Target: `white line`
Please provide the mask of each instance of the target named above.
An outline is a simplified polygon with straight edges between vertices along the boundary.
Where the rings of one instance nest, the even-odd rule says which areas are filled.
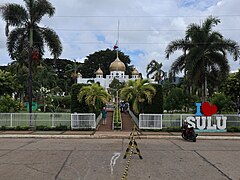
[[[115,152],[111,159],[110,164],[111,170],[111,174],[113,174],[113,167],[115,166],[116,162],[116,160],[120,157],[120,153],[117,152],[116,154]]]

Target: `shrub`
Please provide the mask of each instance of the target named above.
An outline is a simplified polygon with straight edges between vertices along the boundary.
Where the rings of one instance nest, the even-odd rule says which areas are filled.
[[[59,124],[61,125],[55,127],[54,129],[57,131],[64,131],[68,130],[68,126],[64,125]]]
[[[0,99],[0,112],[8,113],[9,112],[18,112],[23,109],[23,108],[22,104],[18,101],[13,99],[8,95],[4,95],[6,96],[1,96]]]
[[[158,84],[152,84],[155,89],[156,89],[156,93],[152,100],[152,102],[153,103],[149,104],[146,102],[143,103],[141,112],[148,113],[158,114],[162,114],[163,112],[163,100],[162,85]]]
[[[47,131],[51,130],[51,128],[47,126],[42,125],[40,126],[36,126],[36,130],[43,131]]]
[[[227,132],[240,132],[240,126],[229,126],[231,127],[227,127]]]
[[[80,113],[84,113],[89,112],[89,109],[85,102],[86,101],[79,102],[77,96],[78,98],[78,95],[80,91],[83,86],[87,86],[84,84],[75,84],[72,86],[71,93],[71,112],[73,113],[75,112]]]

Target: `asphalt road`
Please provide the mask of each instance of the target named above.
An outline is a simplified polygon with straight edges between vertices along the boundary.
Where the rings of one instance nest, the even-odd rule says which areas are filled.
[[[125,159],[122,158],[129,143],[127,139],[54,139],[2,138],[0,140],[0,180],[49,180],[53,179],[64,180],[120,180],[124,172],[129,156]],[[195,143],[178,140],[154,139],[137,139],[138,146],[144,159],[140,160],[137,154],[133,154],[129,167],[127,180],[145,180],[149,179],[156,180],[164,180],[166,179],[173,180],[191,179],[208,180],[240,179],[240,140],[199,140]]]

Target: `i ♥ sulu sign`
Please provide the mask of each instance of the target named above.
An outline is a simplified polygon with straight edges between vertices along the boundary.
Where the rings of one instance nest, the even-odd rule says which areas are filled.
[[[198,131],[205,132],[226,132],[226,123],[227,117],[215,115],[217,112],[217,107],[216,105],[212,105],[208,102],[203,102],[205,103],[196,103],[196,112],[195,116],[190,116],[186,118],[187,122]]]

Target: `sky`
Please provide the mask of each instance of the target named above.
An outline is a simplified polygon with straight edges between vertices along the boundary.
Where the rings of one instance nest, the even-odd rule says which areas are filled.
[[[56,9],[55,15],[52,18],[44,17],[40,25],[49,27],[55,30],[61,40],[63,47],[63,52],[59,58],[73,60],[75,59],[80,62],[84,61],[85,57],[97,51],[104,50],[108,48],[112,49],[118,37],[118,20],[119,22],[119,48],[124,54],[129,56],[133,65],[144,75],[146,75],[146,67],[149,62],[154,59],[163,64],[162,69],[168,72],[174,60],[183,52],[177,51],[172,55],[168,61],[165,57],[165,49],[170,42],[184,37],[186,28],[189,24],[194,23],[200,24],[210,15],[217,17],[221,19],[221,23],[213,29],[219,31],[225,38],[234,40],[240,44],[240,38],[239,34],[240,28],[240,14],[239,10],[240,4],[240,0],[145,0],[66,0],[49,0]],[[11,60],[6,49],[5,22],[0,19],[0,65],[5,65],[11,62]],[[228,56],[231,71],[237,71],[240,67],[240,59],[236,63],[232,57]],[[16,3],[24,5],[23,0],[0,0],[0,4],[9,3]],[[51,57],[46,50],[45,58]]]

